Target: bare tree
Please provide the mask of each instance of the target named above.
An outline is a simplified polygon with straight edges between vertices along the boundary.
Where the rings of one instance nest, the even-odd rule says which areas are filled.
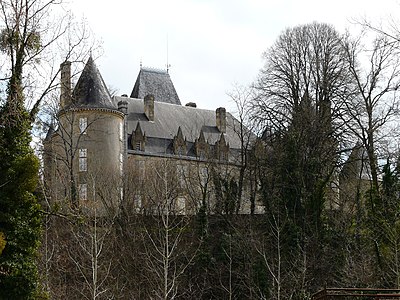
[[[279,215],[272,215],[269,222],[270,222],[271,233],[268,235],[271,239],[267,243],[272,246],[275,251],[275,255],[271,255],[267,249],[271,248],[262,243],[260,248],[256,246],[257,253],[261,256],[268,271],[272,279],[271,291],[270,295],[275,299],[278,300],[282,299],[283,280],[284,280],[282,275],[283,271],[283,262],[284,258],[281,252],[283,252],[282,248],[284,229],[285,224],[281,221]]]
[[[2,80],[12,86],[22,82],[23,93],[28,101],[27,105],[30,110],[30,114],[32,121],[36,116],[40,107],[44,102],[46,98],[58,85],[59,63],[66,60],[81,61],[84,56],[88,54],[88,47],[96,48],[90,40],[90,34],[84,23],[78,24],[70,13],[64,7],[61,0],[23,0],[13,1],[1,1],[0,8],[0,14],[3,24],[0,35],[1,39],[0,47],[2,51],[2,60],[6,63],[2,64]]]
[[[56,298],[60,297],[72,299],[110,299],[121,293],[114,288],[121,285],[121,277],[115,277],[114,267],[117,268],[115,253],[115,228],[116,220],[119,214],[118,200],[120,196],[120,178],[99,168],[98,173],[92,172],[88,183],[91,187],[92,194],[83,206],[78,210],[66,210],[66,212],[50,212],[49,215],[53,218],[47,224],[52,227],[47,228],[43,253],[47,253],[44,270],[48,273],[46,284],[49,294]],[[102,176],[107,173],[107,180]]]
[[[63,37],[67,36],[71,23],[67,21],[68,17],[57,19],[57,23],[52,17],[59,7],[60,1],[20,0],[0,1],[0,61],[0,85],[3,92],[0,99],[1,116],[0,121],[1,135],[0,142],[2,151],[1,160],[6,161],[7,165],[2,165],[1,194],[3,212],[11,211],[8,217],[11,222],[7,224],[7,218],[3,220],[3,228],[9,228],[5,232],[10,245],[14,244],[18,247],[11,251],[12,255],[18,258],[18,263],[12,261],[12,257],[7,258],[3,251],[2,265],[13,266],[13,271],[9,274],[14,274],[23,279],[28,270],[32,276],[23,284],[25,289],[11,288],[13,295],[6,292],[6,288],[2,286],[4,297],[13,298],[18,297],[16,293],[25,293],[24,298],[28,297],[28,293],[39,292],[39,286],[36,280],[37,274],[34,260],[40,235],[40,220],[39,207],[32,193],[35,189],[38,162],[29,146],[31,138],[30,129],[41,105],[54,88],[58,69],[52,68],[56,55]],[[57,65],[67,57],[72,56],[80,42],[72,42],[86,39],[77,34],[69,39],[71,43],[65,48],[61,59],[57,59]],[[16,161],[25,161],[26,165],[21,173],[10,172]],[[26,233],[23,244],[14,240],[12,232],[22,234]],[[10,283],[19,284],[8,275],[7,279]],[[24,178],[28,170],[32,173],[32,178]],[[12,200],[7,198],[7,189],[11,190],[11,196]],[[24,249],[20,254],[17,249]],[[27,185],[28,181],[33,184]],[[22,207],[26,208],[25,212]]]
[[[96,130],[96,122],[100,122],[105,117],[96,114],[84,115],[78,113],[71,107],[69,111],[61,116],[58,113],[58,104],[53,109],[51,113],[53,117],[52,122],[48,131],[48,135],[43,142],[43,153],[45,173],[45,183],[47,192],[53,196],[52,201],[60,201],[69,200],[71,206],[78,207],[78,186],[77,181],[79,165],[79,150],[82,146],[81,140],[85,140],[88,130]],[[85,119],[85,124],[80,123],[83,116]],[[47,110],[52,107],[48,106]]]
[[[338,161],[339,147],[345,132],[343,119],[338,117],[345,113],[345,102],[354,95],[351,75],[345,59],[346,53],[342,43],[342,38],[333,27],[325,24],[313,23],[288,29],[279,36],[276,42],[264,55],[266,62],[255,84],[257,95],[252,102],[252,117],[261,130],[263,139],[278,145],[277,141],[281,140],[283,148],[274,150],[282,152],[282,163],[286,163],[285,169],[280,172],[285,174],[287,180],[291,181],[295,185],[293,193],[304,199],[310,198],[315,193],[323,194],[326,188],[332,185]],[[275,148],[270,142],[269,148]]]
[[[398,42],[394,42],[385,36],[381,35],[375,38],[371,48],[362,46],[361,39],[351,40],[349,37],[345,42],[346,58],[352,78],[354,78],[357,94],[351,101],[346,102],[347,111],[352,120],[347,123],[349,129],[358,139],[366,150],[368,157],[373,189],[379,193],[379,182],[378,175],[379,173],[377,152],[380,144],[388,134],[393,134],[394,120],[398,114],[398,107],[399,103],[396,92],[400,86],[400,62],[398,58]],[[366,57],[365,61],[361,60],[363,55]],[[367,66],[363,67],[363,61]]]
[[[144,179],[139,187],[131,191],[129,197],[135,199],[136,205],[130,206],[134,210],[124,212],[128,215],[136,215],[141,221],[137,224],[137,228],[126,228],[125,230],[137,232],[136,237],[141,246],[139,250],[141,259],[136,258],[136,263],[145,266],[141,274],[147,278],[148,285],[141,287],[147,291],[145,295],[162,299],[175,299],[179,293],[183,293],[181,282],[189,265],[191,264],[196,252],[196,246],[193,246],[192,233],[189,228],[190,222],[190,216],[186,215],[184,200],[181,196],[181,187],[177,176],[175,163],[166,160],[145,161]]]
[[[68,255],[78,270],[85,283],[84,290],[76,289],[82,296],[88,299],[109,299],[112,295],[112,287],[108,285],[109,283],[113,260],[112,249],[113,239],[113,231],[116,215],[110,216],[110,210],[105,214],[101,200],[97,198],[98,189],[102,189],[102,186],[96,187],[96,181],[92,179],[93,189],[93,198],[89,210],[85,213],[80,213],[77,219],[74,220],[70,229],[75,242],[78,247],[69,250]],[[112,185],[107,187],[112,189]]]
[[[238,119],[238,123],[234,120],[233,125],[233,129],[240,141],[239,165],[238,188],[238,192],[236,210],[237,214],[240,210],[246,180],[249,186],[249,191],[247,197],[249,197],[250,203],[250,213],[254,214],[255,210],[256,192],[256,183],[257,179],[253,170],[249,166],[249,155],[250,149],[253,145],[256,139],[254,132],[256,128],[256,123],[251,121],[250,103],[256,97],[252,88],[247,88],[242,86],[236,85],[233,90],[228,94],[236,106],[236,110],[235,114]]]
[[[266,62],[255,85],[258,95],[253,102],[253,118],[262,124],[266,124],[275,131],[285,128],[290,124],[294,112],[300,105],[302,99],[306,94],[314,104],[315,113],[328,121],[335,120],[336,114],[340,113],[344,101],[347,97],[351,80],[345,59],[345,53],[341,41],[341,37],[332,26],[318,23],[313,23],[286,29],[279,37],[275,43],[264,55]]]
[[[330,265],[321,263],[328,254],[326,250],[331,246],[332,240],[324,239],[326,231],[325,223],[329,222],[328,203],[335,200],[332,188],[337,170],[341,143],[346,132],[345,124],[347,120],[340,118],[346,111],[345,103],[354,96],[354,84],[346,60],[346,53],[341,36],[333,27],[326,24],[314,23],[287,29],[278,38],[275,44],[265,53],[265,64],[255,84],[257,94],[252,103],[252,117],[261,129],[259,147],[265,150],[256,169],[261,182],[260,190],[269,220],[269,227],[284,240],[281,250],[277,251],[277,243],[266,256],[269,267],[275,266],[269,273],[275,285],[274,292],[277,296],[277,285],[281,287],[280,298],[294,296],[293,286],[304,294],[322,284],[320,274],[327,270],[335,272]],[[281,254],[283,267],[280,271],[276,266]],[[290,286],[283,284],[290,281],[294,283]],[[334,280],[332,276],[326,281]],[[285,223],[285,229],[280,227]],[[290,279],[284,281],[284,276]],[[335,267],[340,267],[338,262]]]

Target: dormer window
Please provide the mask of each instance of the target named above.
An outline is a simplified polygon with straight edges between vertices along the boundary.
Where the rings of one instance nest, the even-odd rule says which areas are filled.
[[[225,140],[224,134],[221,134],[220,139],[221,140],[217,141],[215,147],[216,151],[216,155],[217,159],[221,160],[226,161],[228,160],[229,152],[229,142],[228,144]]]
[[[197,155],[200,159],[204,159],[205,157],[205,151],[203,150],[198,150],[198,154]]]
[[[87,117],[82,117],[80,118],[79,119],[79,124],[80,134],[86,134],[87,132]]]
[[[181,127],[180,128],[179,126],[177,135],[174,137],[173,141],[173,145],[174,153],[179,156],[186,155],[187,150],[186,149],[186,140],[184,139]]]
[[[224,151],[222,152],[221,153],[221,160],[225,160],[224,161],[228,160],[228,153]]]
[[[133,150],[138,151],[145,151],[146,136],[143,132],[141,128],[140,124],[138,121],[136,128],[132,133],[131,140],[131,146]]]
[[[200,133],[199,138],[195,140],[195,153],[198,158],[202,159],[206,159],[209,148],[209,144],[206,142],[203,131],[201,129]]]
[[[184,151],[183,147],[178,147],[177,152],[178,155],[180,156],[184,155]]]

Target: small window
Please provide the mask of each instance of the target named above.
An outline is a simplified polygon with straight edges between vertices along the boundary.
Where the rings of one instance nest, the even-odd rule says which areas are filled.
[[[198,152],[198,158],[201,159],[207,159],[208,152],[207,149],[202,148],[202,150],[201,148]]]
[[[176,213],[179,214],[185,214],[186,203],[186,199],[183,197],[178,197],[176,200]]]
[[[224,161],[228,160],[228,153],[226,152],[222,152],[221,155],[221,160],[225,160]]]
[[[123,187],[120,187],[120,201],[123,201],[124,197],[124,191]]]
[[[122,176],[123,172],[123,162],[124,156],[123,158],[123,153],[120,153],[119,161],[120,163],[120,173]]]
[[[145,161],[141,160],[142,161],[138,161],[138,173],[140,177],[141,178],[143,178],[141,179],[145,178]]]
[[[200,170],[200,182],[203,187],[207,184],[209,179],[208,176],[208,169],[206,167],[202,167]]]
[[[123,142],[124,132],[124,125],[125,124],[121,123],[119,125],[119,138],[121,142]]]
[[[186,178],[188,175],[188,167],[184,165],[177,165],[177,175],[180,186],[183,187],[186,183]]]
[[[134,206],[137,213],[139,213],[142,209],[142,199],[141,195],[135,195],[134,198]]]
[[[79,184],[79,200],[84,201],[88,200],[87,199],[87,184]]]
[[[79,171],[83,172],[86,171],[87,171],[87,149],[79,149]]]
[[[135,150],[139,151],[143,150],[141,148],[141,142],[136,142],[136,145]]]
[[[86,134],[87,132],[87,119],[86,117],[82,117],[80,118],[79,119],[79,125],[80,133],[82,134]]]
[[[177,153],[179,156],[183,156],[184,154],[184,150],[182,146],[181,145],[178,149]]]

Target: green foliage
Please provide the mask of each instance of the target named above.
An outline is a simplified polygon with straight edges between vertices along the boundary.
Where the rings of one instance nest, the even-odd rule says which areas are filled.
[[[1,117],[0,138],[1,143],[0,152],[0,230],[6,236],[7,242],[0,258],[0,269],[4,271],[0,273],[0,299],[35,299],[38,295],[38,273],[36,265],[37,251],[41,233],[41,220],[40,207],[34,195],[38,179],[39,162],[29,144],[31,140],[30,133],[30,118],[21,101],[10,97],[0,112]]]
[[[263,261],[262,260],[259,256],[257,256],[252,266],[255,286],[259,289],[261,295],[265,295],[268,296],[270,287],[270,282],[272,282],[268,280],[268,272]],[[270,299],[270,297],[267,298]]]
[[[374,267],[375,277],[379,278],[377,284],[383,287],[399,287],[400,281],[400,224],[398,217],[400,214],[399,196],[400,192],[399,179],[399,174],[397,168],[393,171],[389,160],[382,169],[383,173],[381,188],[381,193],[379,194],[372,188],[366,192],[366,217],[364,221],[364,238],[369,241],[374,260]]]
[[[3,29],[0,33],[0,50],[7,53],[11,53],[10,52],[11,47],[14,47],[23,41],[21,35],[21,33],[17,30],[7,29]],[[40,50],[42,46],[41,41],[40,34],[33,31],[27,35],[24,41],[25,45],[24,46],[27,51],[31,51],[35,52]]]
[[[206,204],[204,202],[199,209],[196,216],[196,230],[197,235],[202,239],[206,237],[208,233],[208,220]]]
[[[237,203],[238,195],[239,191],[237,182],[233,177],[227,176],[226,178],[222,176],[216,172],[214,172],[213,177],[213,181],[215,189],[216,205],[216,209],[218,213],[227,214],[232,214],[235,212]]]
[[[0,232],[0,256],[5,247],[6,243],[6,241],[5,236],[3,232]]]
[[[278,38],[276,42],[265,54],[266,63],[256,84],[260,91],[258,95],[262,100],[253,104],[260,109],[253,118],[266,117],[260,121],[268,125],[264,136],[267,150],[265,163],[259,166],[263,188],[263,201],[266,205],[266,235],[271,241],[270,249],[266,250],[268,262],[279,265],[282,278],[282,286],[287,292],[296,290],[296,294],[286,294],[287,298],[292,297],[300,299],[317,287],[323,285],[323,280],[332,281],[337,271],[329,265],[339,265],[343,261],[324,263],[333,256],[327,256],[334,250],[340,258],[340,248],[333,249],[337,237],[327,225],[326,205],[328,198],[333,173],[337,165],[338,140],[334,138],[337,125],[333,119],[336,104],[341,103],[347,87],[351,82],[344,56],[344,50],[339,35],[334,28],[325,24],[313,23],[286,29]]]

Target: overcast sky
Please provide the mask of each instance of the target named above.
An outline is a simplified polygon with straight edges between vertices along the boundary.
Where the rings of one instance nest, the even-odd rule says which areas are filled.
[[[196,102],[199,107],[213,110],[220,106],[233,107],[226,93],[231,90],[234,83],[249,85],[256,77],[259,70],[263,65],[262,52],[268,49],[285,28],[316,21],[330,23],[341,33],[347,28],[352,31],[357,29],[351,23],[352,19],[368,18],[378,22],[397,17],[400,6],[400,0],[338,0],[334,1],[310,0],[130,0],[101,1],[97,0],[72,0],[72,10],[77,18],[84,17],[97,39],[103,42],[103,55],[97,59],[96,63],[106,83],[118,90],[118,94],[126,94],[130,95],[140,68],[140,61],[146,67],[166,69],[168,51],[168,62],[171,66],[169,72],[182,103]]]

